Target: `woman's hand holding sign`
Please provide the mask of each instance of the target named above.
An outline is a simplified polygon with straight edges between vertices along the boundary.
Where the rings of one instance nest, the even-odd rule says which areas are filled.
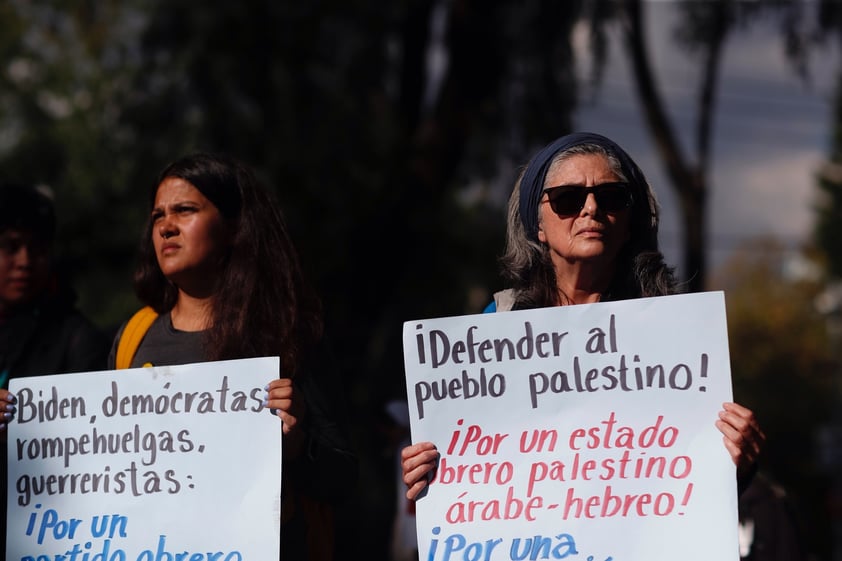
[[[406,495],[408,499],[413,500],[418,497],[434,474],[438,463],[439,453],[435,446],[432,442],[420,442],[403,448],[401,452],[401,460],[403,480],[408,489]]]
[[[289,446],[285,449],[294,457],[298,457],[304,445],[304,433],[301,429],[301,424],[305,411],[305,405],[302,399],[294,394],[294,388],[292,380],[288,378],[282,378],[271,381],[266,387],[267,394],[265,405],[282,420],[283,434],[287,437]]]
[[[737,468],[737,476],[741,477],[750,474],[754,467],[766,438],[759,426],[752,411],[736,403],[723,403],[723,409],[719,414],[719,418],[716,422],[716,426],[723,434],[723,441]]]
[[[6,442],[7,426],[13,417],[16,410],[16,400],[15,395],[4,389],[0,389],[0,442]]]

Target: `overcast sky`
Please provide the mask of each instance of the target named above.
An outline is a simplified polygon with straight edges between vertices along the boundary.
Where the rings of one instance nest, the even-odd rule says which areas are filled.
[[[725,48],[718,89],[714,129],[708,222],[709,266],[719,266],[741,242],[764,235],[773,236],[793,247],[810,236],[814,215],[812,207],[817,192],[814,176],[826,155],[830,140],[834,84],[839,69],[837,53],[831,49],[816,52],[811,59],[812,83],[802,82],[785,58],[781,38],[771,22],[732,34]],[[680,267],[681,227],[674,197],[641,116],[637,95],[620,42],[613,36],[609,63],[597,101],[578,111],[576,129],[603,133],[621,144],[640,165],[656,191],[662,207],[661,244],[669,262]],[[698,64],[671,41],[674,2],[651,2],[646,4],[649,48],[658,82],[687,154],[695,129]]]

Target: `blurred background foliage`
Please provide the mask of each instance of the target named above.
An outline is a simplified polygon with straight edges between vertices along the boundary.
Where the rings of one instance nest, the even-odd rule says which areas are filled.
[[[403,320],[478,312],[499,286],[497,258],[503,248],[504,202],[517,170],[534,148],[573,128],[580,91],[599,85],[601,65],[581,84],[571,40],[576,26],[589,28],[591,56],[604,61],[606,29],[615,24],[626,30],[631,53],[644,38],[633,16],[646,3],[597,1],[403,0],[381,3],[352,0],[201,2],[194,0],[8,0],[0,4],[0,177],[48,185],[55,194],[60,220],[59,255],[78,293],[80,308],[105,329],[114,330],[138,305],[131,288],[135,251],[155,175],[169,161],[194,150],[226,151],[250,163],[277,193],[308,271],[324,297],[329,327],[343,365],[353,418],[351,425],[364,468],[355,502],[349,504],[341,527],[349,549],[373,559],[386,559],[395,498],[395,450],[385,402],[405,395],[401,338]],[[696,289],[726,289],[735,399],[755,409],[771,438],[764,466],[797,501],[814,559],[831,559],[831,524],[840,517],[839,490],[834,496],[822,435],[839,420],[839,322],[838,280],[842,272],[842,167],[839,109],[825,170],[815,180],[823,201],[816,209],[816,236],[795,260],[803,266],[793,274],[791,252],[766,239],[735,253],[733,260],[715,274],[705,274],[703,233],[709,135],[703,117],[716,111],[712,96],[700,96],[701,142],[694,161],[675,151],[670,176],[680,194],[686,224],[685,261]],[[758,17],[776,17],[795,73],[805,73],[811,40],[839,40],[840,5],[821,1],[807,24],[801,1],[735,2],[687,2],[676,47],[706,52],[709,95],[715,91],[719,44]],[[678,149],[656,92],[646,90],[646,58],[635,62],[642,104],[659,147]]]

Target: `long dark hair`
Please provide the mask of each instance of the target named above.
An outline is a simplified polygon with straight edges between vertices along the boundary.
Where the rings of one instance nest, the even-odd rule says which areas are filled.
[[[231,248],[219,269],[212,311],[212,324],[205,334],[205,346],[209,360],[217,360],[280,355],[284,376],[293,376],[302,354],[310,349],[322,335],[321,303],[310,284],[305,281],[299,258],[276,200],[246,165],[226,155],[199,153],[182,158],[168,165],[160,174],[150,193],[149,208],[153,207],[158,187],[165,178],[180,178],[194,186],[215,205],[234,232]],[[161,272],[152,241],[153,225],[149,217],[140,244],[140,257],[134,280],[135,289],[140,300],[160,313],[169,312],[177,302],[178,290]]]
[[[634,199],[631,211],[630,238],[618,255],[614,276],[608,289],[601,297],[605,301],[672,294],[678,291],[672,268],[666,265],[658,246],[658,205],[651,187],[637,166],[625,152],[610,140],[592,133],[576,133],[562,138],[549,145],[534,159],[517,180],[508,204],[506,251],[501,258],[503,274],[510,282],[515,292],[514,309],[524,309],[552,306],[558,304],[558,285],[548,246],[537,241],[538,207],[536,201],[540,199],[548,169],[578,154],[596,154],[605,157],[614,173],[629,184]],[[528,187],[524,185],[524,178],[530,183]],[[523,212],[531,213],[527,218]]]

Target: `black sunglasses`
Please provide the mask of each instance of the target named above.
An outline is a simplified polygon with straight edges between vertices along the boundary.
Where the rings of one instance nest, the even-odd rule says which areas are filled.
[[[610,213],[618,212],[632,205],[633,199],[631,191],[628,184],[623,182],[610,182],[588,187],[577,185],[566,185],[547,188],[543,192],[547,194],[548,200],[553,211],[560,216],[570,216],[578,214],[584,207],[588,194],[593,193],[599,210]]]

